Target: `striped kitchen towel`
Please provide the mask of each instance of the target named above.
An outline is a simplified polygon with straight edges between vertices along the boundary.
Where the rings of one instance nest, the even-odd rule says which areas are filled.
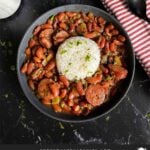
[[[127,4],[125,0],[104,0],[102,1],[105,7],[110,13],[115,15],[115,16],[120,22],[128,34],[130,38],[135,54],[136,58],[137,58],[144,69],[150,78],[150,24],[136,16],[128,9]],[[147,5],[147,15],[150,19],[150,0],[148,0],[146,1]]]

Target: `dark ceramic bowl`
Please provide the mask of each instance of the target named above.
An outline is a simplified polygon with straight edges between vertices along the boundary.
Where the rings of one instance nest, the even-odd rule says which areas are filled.
[[[20,84],[23,90],[23,91],[28,99],[39,111],[48,116],[54,119],[55,119],[67,122],[75,122],[73,123],[90,121],[96,119],[104,115],[114,109],[121,101],[126,94],[129,89],[130,86],[133,79],[135,64],[135,59],[131,43],[127,34],[122,27],[119,22],[110,15],[102,10],[101,9],[86,5],[80,5],[76,4],[78,5],[67,5],[59,7],[58,7],[47,12],[40,16],[28,29],[23,38],[21,42],[18,50],[17,61],[17,71]],[[101,106],[97,109],[87,116],[81,116],[81,117],[64,114],[60,113],[56,113],[51,109],[43,105],[37,98],[28,86],[26,76],[24,75],[20,72],[20,68],[22,65],[24,61],[25,57],[24,53],[26,46],[27,48],[28,41],[32,35],[33,30],[36,26],[45,22],[49,17],[49,16],[57,14],[58,12],[62,12],[63,11],[80,11],[87,12],[91,11],[92,12],[97,16],[101,16],[107,20],[109,22],[113,23],[124,36],[125,34],[127,41],[126,39],[127,58],[126,63],[127,61],[128,72],[129,70],[128,76],[120,86],[120,87],[115,96],[110,99],[110,101]]]

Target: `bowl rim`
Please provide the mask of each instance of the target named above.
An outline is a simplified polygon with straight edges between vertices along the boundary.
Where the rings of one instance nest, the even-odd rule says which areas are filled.
[[[59,6],[49,10],[42,14],[34,20],[26,30],[22,37],[22,38],[18,47],[16,64],[17,68],[17,74],[18,80],[22,90],[26,97],[35,108],[43,114],[49,117],[58,121],[61,121],[71,123],[82,123],[95,120],[104,116],[109,113],[117,107],[122,101],[128,92],[132,84],[135,72],[135,57],[132,44],[131,43],[130,39],[127,33],[118,20],[111,15],[105,11],[97,7],[92,6],[83,4],[69,4],[65,5]],[[88,118],[77,120],[66,119],[54,116],[40,108],[33,100],[28,97],[28,95],[25,90],[22,83],[20,74],[19,59],[19,53],[26,35],[27,35],[27,31],[31,29],[34,24],[35,26],[36,21],[53,11],[57,9],[59,9],[63,7],[73,7],[71,6],[79,7],[77,6],[87,7],[91,7],[89,8],[95,9],[101,12],[105,15],[112,19],[115,22],[121,27],[125,35],[128,39],[129,45],[130,43],[131,52],[130,52],[132,56],[132,61],[131,59],[133,66],[132,66],[133,68],[131,74],[130,81],[129,79],[129,84],[125,91],[119,100],[110,108],[101,114],[97,116],[94,116],[90,118]],[[42,103],[41,105],[43,105]]]

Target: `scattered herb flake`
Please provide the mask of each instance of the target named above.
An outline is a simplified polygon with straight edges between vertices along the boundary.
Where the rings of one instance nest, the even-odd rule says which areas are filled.
[[[131,98],[127,97],[127,100],[130,101],[130,99]]]
[[[112,77],[108,75],[105,79],[107,81],[111,80],[112,78]]]
[[[74,47],[72,45],[68,45],[69,49],[70,48]]]
[[[24,113],[21,114],[21,119],[26,119],[26,115],[25,117]]]
[[[75,76],[74,79],[75,82],[77,82],[77,76]]]
[[[146,114],[145,117],[148,119],[150,119],[150,112]]]
[[[73,42],[70,41],[68,44],[68,47],[71,48],[73,47]]]
[[[16,69],[14,65],[11,65],[10,68],[11,71],[15,71]]]
[[[88,74],[94,73],[92,71],[88,71]]]
[[[20,119],[23,120],[26,118],[25,113],[25,104],[23,100],[21,100],[18,107],[21,111]]]
[[[7,98],[8,98],[8,94],[5,94],[4,97]]]
[[[50,16],[49,20],[50,19],[52,21],[53,21],[55,16],[54,15]]]
[[[52,100],[52,104],[59,104],[60,100],[60,97],[56,97]]]
[[[65,70],[65,74],[66,73],[70,70]]]
[[[1,40],[0,41],[0,46],[4,47],[5,45],[6,47],[6,42]]]
[[[70,65],[68,66],[72,65],[71,61],[68,65]]]
[[[72,124],[70,124],[70,127],[74,127],[74,125]]]
[[[62,49],[61,54],[65,54],[67,51],[68,50],[63,50]]]
[[[24,107],[24,101],[22,99],[19,105],[19,109],[25,108]]]
[[[87,44],[87,42],[88,41],[84,40],[85,44]],[[90,49],[89,48],[89,50],[90,50]]]
[[[70,41],[69,44],[72,45],[73,45],[73,42]]]
[[[91,58],[92,57],[88,54],[87,56],[86,54],[85,61],[89,62]]]
[[[63,137],[65,135],[64,131],[61,135]]]
[[[108,116],[105,118],[107,122],[108,121],[110,120],[110,116]]]
[[[77,42],[77,46],[83,43],[79,40]]]
[[[62,123],[60,121],[59,123],[60,129],[65,129]]]

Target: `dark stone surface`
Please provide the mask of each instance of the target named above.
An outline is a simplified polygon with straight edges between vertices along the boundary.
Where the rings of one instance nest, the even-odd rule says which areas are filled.
[[[43,13],[50,9],[61,5],[73,3],[81,3],[88,4],[103,8],[99,0],[41,0],[29,0],[23,0],[22,5],[15,15],[7,19],[0,20],[0,143],[6,144],[7,143],[13,144],[18,143],[31,144],[35,143],[44,144],[59,144],[63,143],[70,144],[92,144],[96,143],[107,144],[119,144],[123,145],[128,144],[150,144],[150,114],[148,115],[150,111],[150,80],[137,62],[136,65],[135,77],[131,89],[119,106],[110,113],[99,119],[88,123],[76,124],[62,123],[54,120],[43,115],[35,108],[29,102],[24,95],[17,80],[16,67],[16,55],[18,46],[23,35],[32,22]]]

